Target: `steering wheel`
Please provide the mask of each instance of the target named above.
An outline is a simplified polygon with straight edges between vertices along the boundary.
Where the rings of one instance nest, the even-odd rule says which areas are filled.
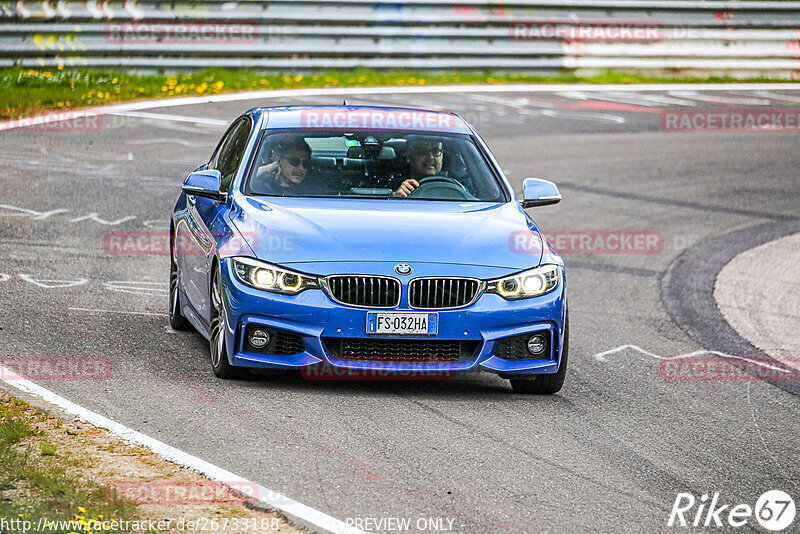
[[[429,176],[418,180],[419,186],[406,197],[408,198],[416,198],[454,200],[475,200],[475,197],[456,179],[450,177],[437,175],[435,176]]]

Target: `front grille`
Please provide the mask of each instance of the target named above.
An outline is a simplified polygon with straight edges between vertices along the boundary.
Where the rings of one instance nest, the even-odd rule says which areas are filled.
[[[493,351],[493,355],[504,360],[522,360],[545,359],[551,359],[553,356],[551,349],[551,336],[549,331],[545,330],[539,332],[534,332],[521,335],[503,338],[496,340]],[[527,349],[527,344],[528,340],[534,333],[538,333],[544,335],[547,341],[545,349],[541,355],[535,356],[529,353]]]
[[[338,303],[349,305],[378,308],[393,308],[399,306],[401,289],[400,283],[397,279],[388,277],[352,275],[337,275],[328,277],[326,281],[329,295]]]
[[[411,281],[409,285],[409,304],[411,308],[426,309],[434,309],[455,308],[465,306],[471,303],[477,295],[480,285],[479,280],[464,278],[419,278]]]
[[[366,338],[323,338],[326,351],[332,356],[339,359],[362,361],[393,362],[457,362],[467,360],[472,356],[479,345],[479,341],[378,339]]]

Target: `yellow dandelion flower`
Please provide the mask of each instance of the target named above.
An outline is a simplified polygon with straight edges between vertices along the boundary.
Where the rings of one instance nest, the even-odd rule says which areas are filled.
[[[117,79],[116,77],[112,79],[111,83],[114,85],[116,85],[118,82],[118,77]]]
[[[85,513],[87,511],[84,508],[79,506],[78,509],[81,513]],[[115,79],[116,81],[116,78]]]
[[[57,67],[58,70],[63,70],[64,66],[63,64],[59,64]]]
[[[299,82],[303,79],[303,75],[299,74],[295,76],[294,80],[295,82]]]

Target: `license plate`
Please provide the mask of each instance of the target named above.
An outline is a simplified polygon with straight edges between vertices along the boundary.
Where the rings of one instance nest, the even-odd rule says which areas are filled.
[[[396,313],[368,312],[367,317],[366,334],[417,335],[436,335],[438,332],[438,313]]]

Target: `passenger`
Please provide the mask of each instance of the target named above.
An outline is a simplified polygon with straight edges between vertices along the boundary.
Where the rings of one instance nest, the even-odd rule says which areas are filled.
[[[259,194],[270,195],[291,195],[299,188],[306,178],[312,150],[302,137],[288,136],[278,140],[271,150],[270,163],[259,167],[256,173],[253,189]]]
[[[443,162],[443,151],[442,142],[434,139],[418,138],[412,138],[407,141],[405,153],[409,168],[409,178],[403,181],[393,195],[397,197],[406,197],[419,186],[418,180],[431,176],[435,176],[440,174]]]

